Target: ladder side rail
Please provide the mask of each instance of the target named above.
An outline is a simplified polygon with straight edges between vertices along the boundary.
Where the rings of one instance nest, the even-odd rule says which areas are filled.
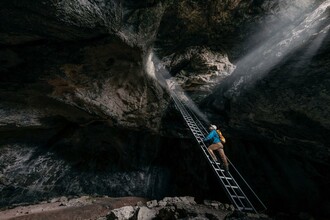
[[[241,208],[234,198],[233,197],[232,193],[230,193],[229,189],[224,185],[233,185],[229,182],[232,181],[235,183],[237,182],[231,177],[226,177],[223,172],[219,165],[211,159],[210,158],[212,157],[208,157],[208,159],[209,165],[212,167],[213,173],[214,171],[217,177],[219,181],[220,179],[221,184],[225,191],[227,195],[235,206],[236,208],[241,209]],[[231,187],[232,190],[238,198],[238,196],[234,189]],[[240,202],[243,208],[244,207],[246,206],[244,204],[241,200]],[[219,172],[216,169],[220,170],[221,174],[220,176]],[[240,187],[238,186],[237,186],[238,188]],[[206,155],[205,153],[204,155]]]
[[[243,207],[244,209],[246,206],[235,190],[233,187],[235,186],[230,183],[230,180],[237,184],[237,182],[231,177],[227,177],[224,175],[220,176],[218,172],[214,170],[216,172],[218,179],[222,182],[223,186],[224,189],[225,187],[225,190],[231,201],[234,203],[235,207],[239,209],[240,211]],[[225,177],[224,178],[230,187],[233,193],[230,192],[228,188],[227,186],[226,188],[226,183],[223,181],[221,177]],[[239,185],[236,185],[237,189],[241,191]],[[234,198],[235,198],[235,195],[238,201],[239,201],[240,205],[238,203]]]
[[[213,169],[213,170],[216,174],[218,178],[221,182],[222,183],[222,187],[224,188],[226,193],[230,200],[234,205],[237,209],[241,210],[241,207],[238,205],[233,196],[230,192],[225,186],[225,184],[220,175]],[[244,204],[241,202],[240,202],[243,207],[244,207]],[[230,181],[226,178],[224,179],[227,180],[228,183]]]
[[[239,187],[240,191],[244,196],[246,199],[248,203],[253,209],[257,214],[258,212],[257,211],[251,202],[245,194],[244,192],[237,183],[235,179],[233,177],[233,180],[238,187]]]
[[[228,174],[229,178],[233,181],[233,185],[228,179],[227,183],[228,181],[228,186],[229,186],[227,189],[226,185],[225,188],[229,191],[228,189],[229,187],[231,189],[233,193],[230,193],[230,195],[231,197],[236,196],[236,197],[239,201],[242,206],[243,207],[245,208],[246,206],[244,202],[243,203],[243,199],[246,199],[248,202],[248,199],[244,193],[243,192],[241,188],[230,173],[228,171]],[[237,187],[237,190],[242,194],[244,198],[240,198],[238,194],[238,193],[234,187]],[[226,175],[222,175],[225,177],[226,177]],[[234,201],[234,198],[233,199]]]
[[[201,134],[203,135],[197,136],[196,137],[195,132],[192,132],[195,137],[196,140],[201,139],[201,141],[197,143],[200,143],[198,144],[203,146],[200,146],[205,154],[206,156],[207,154],[208,160],[211,162],[213,161],[210,159],[209,158],[211,158],[211,156],[208,151],[207,148],[207,147],[203,141],[203,140],[205,137],[205,135]],[[178,106],[182,112],[184,116],[185,115],[188,114],[188,117],[191,117],[187,111],[186,112],[183,105],[179,106]],[[195,127],[200,130],[198,126],[195,123]],[[189,128],[192,130],[190,125],[188,123]],[[179,101],[178,99],[177,101]]]
[[[174,100],[177,106],[182,114],[182,115],[186,115],[186,114],[182,108],[182,107],[179,103],[179,101],[177,97],[174,97]],[[206,145],[202,142],[204,141],[201,141],[197,143],[202,144],[205,149],[207,149]],[[211,156],[207,154],[209,153],[204,152],[206,151],[202,149],[202,150],[207,157],[209,157]],[[197,139],[203,139],[206,137],[203,135],[200,136],[202,137],[197,137]],[[196,138],[195,134],[193,132],[193,134],[195,137]],[[189,127],[189,124],[188,125]]]
[[[240,199],[239,196],[243,196],[244,198],[242,199],[246,199],[246,200],[251,208],[253,208],[253,206],[251,202],[249,201],[248,197],[247,197],[242,189],[233,176],[229,173],[230,174],[230,178],[231,176],[234,183],[233,184],[229,186],[235,193],[235,195],[236,195],[238,199]],[[237,194],[234,187],[238,187],[237,188],[238,193]],[[246,205],[242,202],[243,203],[243,207],[244,207],[248,206]],[[238,195],[239,192],[242,195]],[[254,211],[256,212],[255,208]]]
[[[256,194],[249,184],[246,181],[236,168],[230,161],[228,158],[227,158],[230,163],[236,172],[238,174],[245,184],[253,194],[255,197],[260,203],[263,207],[264,209],[263,211],[267,210],[267,208],[263,202],[261,200]]]
[[[188,117],[190,116],[188,112],[184,109],[181,110],[184,111],[184,115],[186,115],[187,113]],[[185,108],[181,103],[180,109],[181,108]],[[207,147],[203,142],[204,147],[207,148]],[[198,127],[197,125],[198,129],[201,129]],[[179,100],[178,101],[179,103]],[[189,126],[189,125],[188,124],[188,126]],[[216,164],[217,164],[217,163],[216,162]]]
[[[196,114],[193,110],[191,110],[188,108],[191,113],[192,114],[199,125],[199,128],[205,132],[207,135],[208,131],[204,126],[202,122],[201,122]],[[189,105],[189,103],[186,104]]]
[[[203,142],[199,142],[200,145],[203,145],[200,147],[204,147],[205,151],[204,149],[203,152],[207,151],[208,153],[207,148],[207,147]],[[183,108],[182,110],[183,106],[182,104],[181,106],[177,106],[181,109],[179,110],[182,111],[184,115],[188,114]],[[220,170],[221,170],[221,167],[217,164],[219,163],[214,163],[218,166],[216,168]],[[213,163],[213,160],[210,160],[211,163]],[[209,157],[211,156],[207,154],[208,158]],[[199,137],[195,138],[197,139],[201,138]],[[175,100],[178,102],[179,102],[179,100]],[[196,137],[194,133],[193,131],[194,136]],[[188,124],[189,128],[190,128],[190,127]]]
[[[208,152],[206,152],[207,147],[206,146],[203,142],[198,140],[203,139],[205,133],[202,132],[203,129],[207,134],[207,131],[194,112],[188,108],[191,113],[190,115],[187,109],[181,102],[175,93],[176,92],[172,92],[176,97],[176,101],[174,98],[174,100],[180,111],[186,118],[185,118],[184,118],[195,138],[198,142],[200,145],[201,149],[208,160],[213,169],[216,173],[219,178],[219,173],[215,170],[217,169],[221,171],[222,172],[220,167],[216,163],[212,164],[213,160],[210,159],[210,156]],[[266,210],[267,208],[249,185],[229,159],[227,158],[229,162],[234,168],[234,169],[238,174],[239,176],[244,182],[247,185],[249,189],[265,209]],[[233,181],[237,186],[239,190],[245,197],[248,202],[253,208],[255,212],[257,212],[256,211],[252,204],[244,193],[243,191],[231,174],[230,175],[230,176]],[[228,184],[236,195],[236,191],[233,188],[231,183],[225,178],[227,180]],[[190,125],[188,120],[193,121],[195,125],[195,126]],[[197,135],[199,129],[201,135]],[[188,106],[189,102],[186,102],[187,107]],[[196,127],[198,128],[198,130],[194,129],[192,129]],[[224,183],[221,178],[220,179],[223,184],[225,184]],[[223,186],[225,187],[226,191],[228,191],[227,187]],[[232,198],[230,193],[228,192],[230,196],[230,198]],[[213,165],[216,164],[217,168]],[[194,118],[191,116],[193,114]],[[185,119],[188,117],[190,119]],[[239,199],[238,195],[237,198]]]
[[[213,169],[213,170],[216,174],[218,178],[221,182],[223,187],[224,187],[227,194],[228,194],[232,201],[238,209],[242,208],[238,205],[233,196],[235,196],[231,194],[226,186],[225,187],[226,183],[223,181],[225,180],[231,188],[237,198],[241,204],[244,209],[245,205],[246,204],[244,204],[234,188],[232,186],[233,186],[224,174],[221,168],[217,163],[210,159],[211,158],[210,155],[205,152],[205,150],[202,150],[204,153]],[[192,118],[189,113],[190,112],[187,112],[186,108],[180,101],[177,97],[174,98],[176,98],[175,102],[179,105],[178,107],[182,113],[188,117]],[[239,188],[241,192],[242,191],[237,183],[231,175],[232,174],[228,174],[231,176],[228,178],[232,179],[233,182],[236,183],[238,190]],[[222,176],[219,175],[219,172],[217,172],[215,167],[214,164],[216,164],[217,168],[221,172]],[[205,144],[203,142],[202,145],[203,146],[206,148],[207,148]],[[196,139],[197,139],[194,133],[195,132],[192,132]],[[191,129],[192,125],[191,127],[188,123],[189,128]],[[220,177],[224,177],[224,180],[222,178]],[[200,130],[198,126],[197,128]],[[197,127],[196,123],[195,124]]]
[[[233,193],[234,192],[238,199],[239,199],[238,194],[237,195],[235,188],[233,187],[237,187],[238,190],[243,194],[244,194],[243,190],[241,188],[234,179],[232,175],[229,172],[230,177],[234,180],[236,184],[234,184],[234,185],[229,182],[231,181],[228,181],[228,185],[231,190],[232,188]],[[203,125],[196,115],[193,110],[190,110],[190,112],[194,115],[195,119],[199,122],[199,124],[202,128],[202,129],[206,131],[205,127]],[[244,203],[241,202],[243,206],[245,206]],[[245,196],[247,200],[249,199]]]
[[[230,164],[234,169],[235,171],[243,181],[245,184],[249,189],[255,197],[260,203],[263,207],[264,209],[263,211],[267,210],[267,207],[265,205],[257,195],[250,185],[247,182],[244,178],[236,168],[232,162],[230,161],[228,157],[227,158],[227,159]],[[203,126],[204,130],[206,130],[206,128],[202,125],[200,126]]]

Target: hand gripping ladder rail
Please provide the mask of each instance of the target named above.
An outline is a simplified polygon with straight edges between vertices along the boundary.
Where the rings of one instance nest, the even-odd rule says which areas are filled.
[[[225,172],[223,168],[221,168],[219,162],[214,162],[207,149],[207,147],[202,140],[205,138],[205,132],[206,130],[202,124],[195,115],[195,120],[190,113],[189,109],[181,102],[176,93],[172,90],[171,94],[176,106],[182,115],[189,128],[197,141],[202,151],[208,162],[211,166],[227,195],[233,204],[238,210],[242,211],[253,212],[257,213],[257,211],[245,194],[234,178],[229,172]],[[266,211],[266,207],[254,192],[241,175],[240,176],[244,181],[245,183],[253,193]],[[239,173],[230,161],[228,160],[231,165],[237,173]]]

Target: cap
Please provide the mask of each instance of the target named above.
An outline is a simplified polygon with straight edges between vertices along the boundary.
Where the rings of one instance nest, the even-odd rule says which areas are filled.
[[[210,128],[214,130],[216,130],[218,128],[214,125],[210,125]]]

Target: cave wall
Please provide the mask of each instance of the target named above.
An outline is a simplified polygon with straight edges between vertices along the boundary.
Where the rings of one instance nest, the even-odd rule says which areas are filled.
[[[293,42],[289,35],[283,35],[283,41],[270,40],[272,45],[269,50],[274,56],[267,55],[266,46],[263,53],[254,52],[249,56],[238,59],[236,70],[224,81],[220,83],[214,93],[204,100],[201,105],[211,120],[217,122],[233,140],[232,151],[232,156],[250,181],[256,186],[263,195],[267,194],[270,207],[280,210],[286,209],[295,212],[304,209],[321,216],[328,216],[329,202],[328,204],[329,190],[326,186],[329,180],[329,138],[330,131],[329,122],[329,54],[329,22],[323,23],[321,18],[318,28],[308,31],[306,35],[293,34],[301,41]],[[288,33],[302,30],[297,23],[291,28],[285,29]],[[328,18],[328,10],[317,14]],[[288,49],[290,43],[294,44],[294,49]],[[302,18],[299,22],[305,24]],[[273,63],[277,65],[268,65]]]
[[[136,195],[151,197],[159,197],[183,193],[222,200],[224,196],[198,150],[194,148],[194,143],[173,106],[168,104],[169,96],[149,74],[150,58],[153,52],[173,76],[184,78],[184,88],[199,102],[202,109],[213,122],[219,124],[229,142],[226,151],[271,209],[296,212],[303,210],[317,213],[320,208],[323,214],[328,211],[329,151],[329,90],[329,33],[307,33],[316,37],[298,45],[301,49],[291,53],[263,74],[254,74],[256,63],[246,69],[238,62],[259,44],[277,33],[282,34],[283,23],[289,30],[306,15],[312,11],[325,0],[282,1],[260,0],[236,0],[130,1],[105,0],[45,1],[23,2],[16,0],[0,2],[0,136],[1,166],[0,181],[2,206],[20,202],[31,202],[60,195],[93,194],[105,194],[113,196]],[[310,44],[322,34],[326,35],[318,51],[308,50]],[[257,76],[253,83],[243,74]],[[204,87],[211,82],[213,87]],[[325,16],[323,28],[327,25]]]
[[[84,194],[103,194],[115,196],[134,195],[160,198],[167,189],[168,169],[150,165],[159,147],[159,142],[156,133],[160,126],[162,115],[169,97],[148,73],[149,59],[152,45],[163,13],[166,8],[166,1],[44,1],[24,2],[15,0],[0,2],[0,98],[1,206],[7,206],[17,203],[38,201],[56,196]]]
[[[301,13],[308,12],[324,0],[296,0],[292,1],[250,0],[225,0],[227,1],[213,0],[202,1],[200,0],[184,0],[170,5],[169,10],[166,10],[161,23],[155,47],[163,57],[173,53],[179,52],[190,46],[208,46],[214,50],[224,52],[229,54],[231,60],[235,60],[248,50],[253,44],[257,44],[274,33],[278,27],[279,20],[286,25],[300,17]],[[245,44],[246,40],[250,43]]]
[[[12,137],[7,136],[7,143],[1,143],[1,171],[0,182],[1,198],[0,203],[1,207],[22,203],[32,203],[65,195],[69,196],[86,195],[106,195],[114,197],[137,195],[150,198],[162,198],[168,190],[170,176],[168,168],[152,164],[159,150],[159,137],[151,135],[145,132],[135,132],[127,130],[111,129],[106,123],[96,122],[88,126],[71,123],[59,130],[53,129],[51,136],[49,130],[30,130],[23,132],[30,134],[18,139],[17,130],[11,132]]]
[[[144,127],[154,130],[158,127],[166,99],[162,89],[146,73],[146,66],[151,44],[156,34],[162,13],[166,7],[161,1],[153,1],[149,3],[110,1],[77,1],[73,2],[65,1],[37,1],[32,4],[18,1],[3,1],[1,7],[1,49],[0,54],[1,64],[1,71],[2,95],[7,102],[18,102],[15,96],[29,97],[24,102],[34,99],[38,101],[40,97],[51,98],[75,107],[119,126],[138,127]],[[18,91],[13,90],[12,99],[7,89],[11,87],[17,87]],[[147,123],[140,123],[145,119]],[[28,106],[34,106],[30,102]]]
[[[172,166],[188,145],[177,144],[181,139],[171,142],[171,137],[159,137],[158,131],[161,127],[162,118],[169,97],[148,73],[152,43],[155,39],[162,14],[167,7],[165,1],[39,1],[29,4],[18,1],[2,1],[1,6],[0,60],[1,106],[0,138],[1,164],[0,177],[1,199],[0,203],[2,207],[20,203],[31,203],[63,195],[72,196],[86,194],[117,196],[133,195],[159,199],[166,195],[192,194],[197,184],[190,184],[186,187],[185,169],[187,165]],[[210,188],[206,185],[197,195],[207,194]],[[177,155],[172,159],[164,160],[165,153]],[[169,152],[168,145],[174,146]],[[183,137],[187,136],[187,131],[184,131]],[[183,193],[181,188],[188,188]],[[207,176],[213,178],[209,171]]]
[[[200,100],[200,94],[190,93],[196,85],[183,84],[183,88],[198,102],[199,106],[212,122],[218,125],[229,140],[226,151],[235,164],[270,207],[270,209],[294,212],[304,210],[319,216],[328,216],[329,202],[328,204],[329,191],[327,187],[329,180],[329,93],[329,7],[327,1],[202,1],[183,1],[172,6],[172,10],[165,13],[156,44],[170,70],[173,77],[180,79],[179,74],[188,72],[186,81],[199,77],[199,69],[190,67],[202,60],[192,56],[180,63],[181,57],[186,54],[187,48],[207,48],[227,56],[230,64],[237,68],[227,76],[223,70],[218,85],[206,93],[209,97]],[[169,23],[167,16],[177,18],[179,22]],[[325,10],[315,10],[321,5],[325,5]],[[212,67],[200,72],[212,72]],[[205,66],[206,61],[201,66]]]
[[[0,188],[1,196],[0,207],[10,207],[19,204],[29,204],[51,199],[55,197],[66,196],[71,197],[83,195],[105,195],[113,197],[130,196],[138,196],[155,199],[159,199],[168,196],[180,196],[189,195],[194,196],[197,200],[210,199],[220,199],[225,202],[229,202],[225,194],[218,185],[216,179],[193,140],[184,137],[189,134],[189,130],[180,128],[180,124],[177,125],[183,136],[174,138],[172,134],[166,137],[152,134],[148,131],[133,131],[129,129],[112,128],[106,122],[96,121],[86,124],[75,123],[62,119],[61,124],[57,121],[57,126],[52,128],[14,129],[6,133],[6,137],[1,139],[0,158]],[[180,123],[180,114],[174,114],[178,121]]]

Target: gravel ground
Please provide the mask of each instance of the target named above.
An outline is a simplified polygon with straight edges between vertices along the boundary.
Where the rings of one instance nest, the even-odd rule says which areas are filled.
[[[3,220],[11,219],[28,220],[45,220],[43,219],[51,220],[55,220],[91,219],[98,219],[105,216],[113,209],[119,208],[125,206],[134,206],[139,202],[143,204],[146,202],[146,199],[137,197],[123,197],[119,198],[101,197],[96,197],[84,196],[79,198],[71,199],[70,200],[65,197],[56,198],[49,201],[38,204],[25,206],[21,206],[2,211],[0,211],[0,219]]]

